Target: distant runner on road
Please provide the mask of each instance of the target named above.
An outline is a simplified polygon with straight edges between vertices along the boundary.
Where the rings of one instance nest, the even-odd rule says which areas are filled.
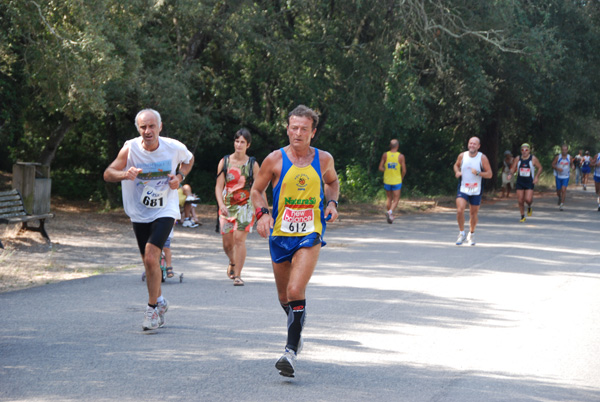
[[[561,211],[563,210],[565,201],[567,188],[569,183],[570,172],[573,168],[573,161],[568,153],[568,147],[565,143],[561,148],[561,154],[556,155],[552,163],[552,167],[554,170],[559,209]]]
[[[538,183],[539,177],[543,169],[538,159],[530,153],[530,146],[527,142],[521,145],[521,155],[513,161],[510,172],[510,176],[517,174],[516,185],[516,189],[519,208],[521,216],[520,222],[526,222],[524,204],[527,203],[527,216],[532,216],[532,209],[534,185]]]
[[[400,198],[403,179],[406,173],[406,164],[404,155],[399,152],[399,142],[396,138],[390,141],[390,151],[383,153],[379,165],[379,170],[384,173],[383,181],[387,199],[386,200],[386,218],[388,223],[392,225],[394,218],[393,213],[397,206]]]
[[[468,150],[459,154],[454,167],[455,176],[459,179],[456,202],[457,210],[457,220],[459,228],[459,235],[455,244],[461,246],[466,239],[472,247],[476,244],[474,236],[475,229],[478,221],[478,212],[480,207],[482,195],[482,178],[488,179],[492,177],[492,170],[488,159],[485,155],[478,151],[481,145],[479,137],[472,137],[468,143]],[[465,222],[464,213],[467,205],[469,205],[469,219],[470,231],[467,237],[464,230]]]

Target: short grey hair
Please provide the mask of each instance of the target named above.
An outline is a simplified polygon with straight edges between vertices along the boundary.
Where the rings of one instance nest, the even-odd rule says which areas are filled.
[[[159,127],[161,124],[161,117],[158,111],[155,110],[150,108],[146,108],[138,112],[135,118],[135,121],[134,121],[136,129],[138,129],[139,131],[138,121],[137,121],[139,117],[142,113],[149,112],[153,113],[157,119],[157,123]]]

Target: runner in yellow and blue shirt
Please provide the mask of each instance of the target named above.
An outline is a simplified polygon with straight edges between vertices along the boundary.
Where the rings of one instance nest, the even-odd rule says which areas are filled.
[[[304,323],[306,299],[305,291],[317,263],[321,247],[326,244],[322,239],[326,225],[325,221],[334,222],[337,218],[337,201],[339,194],[339,184],[332,155],[327,152],[311,147],[311,140],[315,135],[319,116],[310,108],[300,104],[288,116],[287,132],[290,144],[268,155],[255,179],[251,192],[251,198],[256,209],[257,231],[263,237],[269,236],[269,243],[275,280],[280,303],[287,315],[287,341],[284,353],[275,365],[282,376],[294,377],[296,358],[302,347],[301,335]],[[273,216],[269,215],[268,204],[265,197],[265,191],[270,183],[273,187]]]
[[[390,141],[390,151],[384,152],[381,158],[379,166],[379,170],[385,173],[383,179],[387,198],[386,203],[386,219],[389,224],[393,223],[394,218],[393,213],[399,202],[403,179],[406,173],[406,165],[404,155],[399,152],[399,142],[396,138]]]

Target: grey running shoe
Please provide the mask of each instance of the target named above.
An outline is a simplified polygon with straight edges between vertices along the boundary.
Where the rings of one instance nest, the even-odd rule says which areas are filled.
[[[459,233],[456,243],[456,245],[462,245],[463,243],[466,239],[466,234],[461,234]]]
[[[159,328],[159,316],[158,307],[154,308],[147,306],[144,316],[144,320],[142,326],[144,331],[149,330],[153,330]]]
[[[386,217],[387,223],[392,224],[393,220],[393,219],[392,215],[388,212],[386,212]]]
[[[164,314],[167,312],[169,307],[169,303],[167,299],[163,299],[163,303],[158,303],[158,307],[159,321],[159,327],[163,327],[165,323],[165,321]]]
[[[469,233],[468,236],[468,243],[470,246],[474,246],[476,243],[474,237],[474,233]]]
[[[563,206],[562,202],[559,206],[559,210],[562,211],[563,211]]]
[[[276,363],[275,366],[279,371],[279,374],[286,377],[295,377],[295,371],[296,353],[292,350],[286,348],[284,353]]]

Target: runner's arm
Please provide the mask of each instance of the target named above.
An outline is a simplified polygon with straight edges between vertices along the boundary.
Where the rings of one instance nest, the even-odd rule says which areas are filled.
[[[406,173],[406,168],[405,157],[402,153],[399,157],[399,161],[400,161],[402,167],[401,172],[401,176],[403,180]]]
[[[453,167],[455,173],[455,177],[458,178],[462,175],[461,168],[463,156],[463,153],[460,153]]]
[[[125,145],[119,152],[117,157],[106,169],[103,176],[105,181],[110,182],[119,182],[125,180],[134,180],[137,176],[143,170],[134,167],[130,167],[127,171],[124,170],[127,165],[127,161],[129,150],[129,146]]]
[[[558,155],[556,155],[552,162],[552,165],[551,165],[553,169],[558,171],[559,169],[557,165],[558,159]]]
[[[335,170],[334,161],[333,157],[327,152],[322,152],[323,155],[320,158],[322,169],[322,175],[324,186],[324,192],[326,200],[326,204],[324,213],[325,217],[331,216],[328,222],[333,222],[338,218],[337,204],[339,197],[339,182],[337,174]],[[337,202],[328,202],[332,200]]]
[[[481,162],[482,166],[482,170],[479,172],[479,176],[483,178],[488,179],[492,178],[493,174],[490,163],[488,159],[485,155],[482,155]]]
[[[226,172],[222,172],[224,165],[224,159],[222,158],[218,165],[216,182],[215,189],[215,196],[219,209],[221,215],[228,216],[228,210],[223,201],[223,191],[225,187],[225,181]]]
[[[188,163],[180,163],[175,175],[169,175],[169,187],[173,190],[177,190],[180,184],[184,179],[190,172],[194,163],[194,159],[193,154]],[[181,179],[178,177],[181,176]]]
[[[276,171],[278,159],[277,156],[281,157],[279,151],[275,151],[268,155],[263,162],[262,166],[258,172],[258,174],[254,174],[255,179],[251,191],[251,200],[253,205],[256,210],[263,208],[268,208],[268,204],[265,192],[269,184],[276,179],[274,172]],[[269,235],[270,231],[273,227],[274,221],[270,214],[263,214],[257,221],[257,231],[259,235],[265,238]]]
[[[385,164],[387,157],[387,153],[384,152],[381,158],[380,163],[378,169],[379,171],[384,172],[385,172]]]

